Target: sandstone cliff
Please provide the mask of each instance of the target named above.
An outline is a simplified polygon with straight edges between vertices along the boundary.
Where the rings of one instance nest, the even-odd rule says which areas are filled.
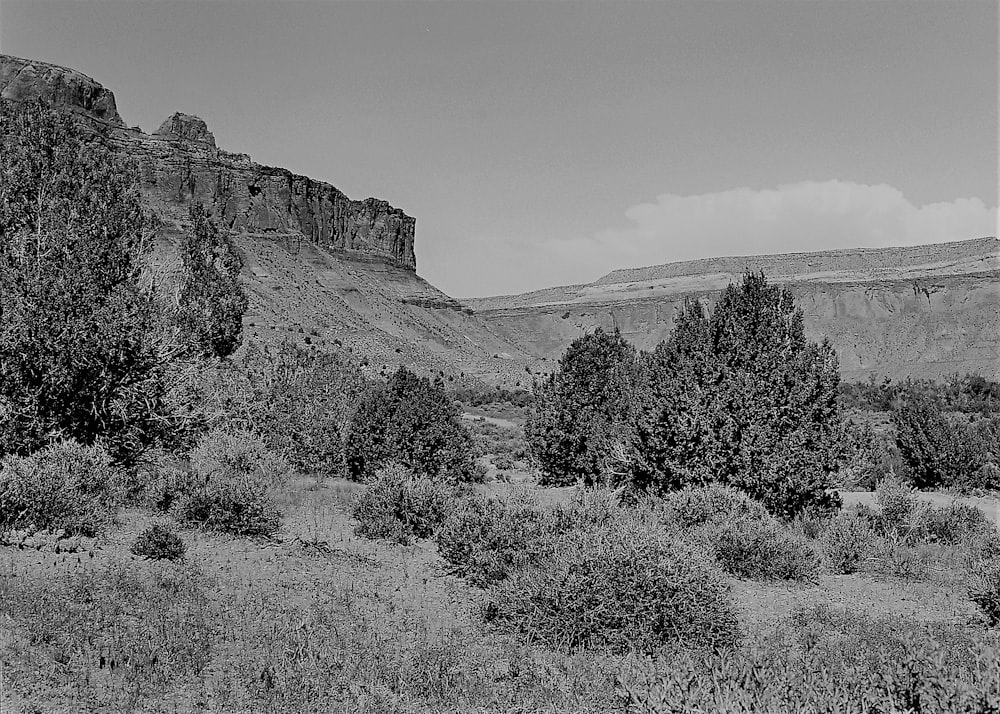
[[[950,374],[972,372],[1000,379],[1000,244],[995,237],[939,245],[714,259],[614,271],[590,284],[548,289],[520,295],[466,300],[467,304],[508,339],[523,345],[538,357],[554,361],[574,338],[599,326],[609,329],[616,327],[638,346],[649,349],[669,334],[674,312],[686,296],[696,296],[711,303],[727,284],[738,281],[744,269],[763,270],[771,280],[788,285],[803,310],[808,334],[813,339],[829,338],[837,351],[844,376],[852,380],[874,375],[940,377]]]
[[[72,69],[0,54],[0,99],[20,101],[38,98],[75,112],[92,129],[95,139],[109,143],[139,162],[143,190],[152,209],[164,223],[185,222],[188,204],[194,199],[205,203],[222,223],[236,232],[273,234],[288,237],[300,237],[330,251],[369,260],[376,259],[415,271],[414,236],[415,219],[379,199],[351,200],[332,185],[281,169],[256,164],[245,154],[232,153],[219,149],[205,122],[197,117],[175,112],[152,135],[126,126],[119,115],[113,93],[90,78]]]

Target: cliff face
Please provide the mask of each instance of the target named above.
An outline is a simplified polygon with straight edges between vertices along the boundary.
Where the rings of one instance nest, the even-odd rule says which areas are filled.
[[[597,327],[616,328],[640,348],[649,349],[670,334],[674,313],[688,295],[712,303],[727,284],[739,281],[743,269],[763,270],[773,282],[788,284],[804,314],[807,335],[814,340],[828,338],[837,351],[843,375],[850,379],[862,379],[870,375],[899,377],[940,377],[965,371],[1000,379],[1000,244],[994,237],[942,245],[705,260],[615,271],[590,284],[556,288],[524,294],[465,301],[506,339],[526,347],[539,358],[556,359],[573,339]]]
[[[304,239],[326,250],[366,260],[379,260],[415,272],[414,235],[415,219],[379,199],[351,200],[332,185],[281,169],[255,164],[248,155],[219,150],[204,120],[176,112],[151,135],[125,126],[117,111],[114,94],[89,77],[70,69],[0,54],[0,99],[23,101],[37,98],[75,112],[92,129],[95,139],[107,143],[138,161],[143,191],[151,208],[165,224],[184,222],[191,200],[204,203],[222,224],[238,232]]]

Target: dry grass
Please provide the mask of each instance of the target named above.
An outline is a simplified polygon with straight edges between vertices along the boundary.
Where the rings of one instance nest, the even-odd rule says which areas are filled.
[[[562,654],[484,629],[476,617],[485,594],[462,580],[443,573],[443,563],[433,542],[404,546],[358,538],[350,511],[362,487],[354,483],[295,477],[275,497],[285,516],[282,528],[273,540],[255,541],[196,530],[180,531],[187,550],[184,563],[150,562],[129,555],[129,545],[155,520],[147,511],[122,512],[121,526],[99,539],[93,553],[59,554],[0,547],[0,653],[3,663],[3,712],[606,712],[623,708],[614,680],[631,666],[627,655]],[[844,617],[818,614],[822,609],[872,621],[928,624],[946,644],[986,638],[985,623],[964,589],[964,562],[960,547],[936,543],[933,564],[947,571],[946,576],[909,580],[877,574],[821,575],[816,583],[779,583],[730,580],[738,616],[746,632],[740,652],[753,652],[776,638],[803,638],[802,632],[844,630]],[[539,492],[539,503],[562,502],[567,495],[561,490]],[[812,612],[813,630],[795,621],[795,612]],[[848,633],[863,651],[865,631],[853,628]],[[825,656],[835,656],[836,646],[825,646]]]

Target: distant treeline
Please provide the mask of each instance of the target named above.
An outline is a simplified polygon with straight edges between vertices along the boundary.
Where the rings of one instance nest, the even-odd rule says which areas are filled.
[[[988,379],[978,375],[967,374],[963,376],[954,374],[942,382],[928,379],[908,379],[894,382],[888,377],[879,382],[873,377],[862,383],[841,383],[839,389],[843,408],[873,411],[890,411],[903,400],[914,395],[929,397],[944,411],[953,412],[991,414],[1000,412],[1000,383]]]

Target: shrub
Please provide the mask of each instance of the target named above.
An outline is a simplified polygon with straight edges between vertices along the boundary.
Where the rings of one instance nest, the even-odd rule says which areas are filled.
[[[744,492],[732,487],[719,484],[711,484],[704,486],[690,486],[664,495],[657,506],[665,521],[686,530],[713,522],[723,522],[737,518],[746,517],[761,520],[769,517],[767,509]]]
[[[238,280],[243,262],[228,234],[221,233],[209,217],[201,203],[195,203],[188,209],[192,227],[181,241],[180,250],[184,271],[178,298],[178,321],[196,351],[206,357],[228,357],[239,346],[242,330],[242,317],[248,305],[248,296]]]
[[[914,485],[919,489],[929,489],[952,486],[968,481],[970,476],[978,471],[988,459],[981,436],[974,427],[951,420],[944,414],[934,398],[919,392],[911,392],[892,410],[892,420],[896,428],[897,444],[913,478]]]
[[[391,462],[399,462],[413,470],[418,475],[458,482],[469,482],[479,474],[473,464],[472,439],[460,420],[458,409],[445,391],[442,381],[418,377],[404,368],[399,368],[386,385],[371,390],[360,402],[350,422],[345,448],[347,470],[350,477],[357,480],[371,479],[377,470]]]
[[[219,410],[229,415],[231,421],[261,435],[270,447],[282,454],[303,472],[342,477],[345,468],[343,436],[353,412],[367,388],[367,382],[356,365],[339,353],[305,349],[287,340],[275,346],[249,344],[237,365],[223,373],[218,390]]]
[[[699,647],[724,647],[734,644],[739,634],[736,609],[723,576],[703,554],[655,524],[625,517],[603,527],[571,531],[560,538],[549,555],[536,566],[520,569],[492,589],[483,617],[495,626],[520,633],[528,639],[559,650],[598,648],[615,652],[652,651],[668,643]]]
[[[740,285],[728,285],[709,316],[698,300],[688,299],[675,315],[671,337],[642,359],[643,373],[639,393],[633,482],[642,489],[664,492],[688,485],[716,481],[738,487],[764,503],[773,514],[787,519],[806,509],[830,510],[837,506],[837,495],[830,491],[831,477],[837,466],[840,417],[837,395],[839,376],[836,356],[830,343],[815,344],[806,339],[802,315],[788,289],[769,284],[764,274],[746,273]]]
[[[982,560],[974,564],[970,571],[967,588],[970,599],[976,604],[985,617],[990,627],[1000,626],[1000,559],[993,558]]]
[[[112,466],[109,455],[98,446],[84,446],[76,442],[70,441],[53,444],[30,456],[23,457],[8,455],[0,464],[0,529],[21,529],[33,525],[36,529],[63,530],[72,535],[78,534],[90,537],[97,535],[112,523],[118,499],[117,489],[118,473]]]
[[[879,508],[878,521],[882,529],[886,532],[907,536],[916,529],[916,518],[922,504],[913,489],[907,484],[898,479],[893,478],[881,481],[876,488],[875,501]]]
[[[169,526],[157,523],[143,531],[137,538],[130,548],[130,552],[138,556],[153,560],[178,560],[184,556],[185,548],[183,541]]]
[[[534,398],[525,431],[532,455],[541,468],[541,483],[545,485],[570,485],[579,481],[591,485],[602,480],[605,472],[604,456],[614,444],[623,440],[629,430],[637,370],[636,351],[616,330],[609,334],[599,328],[571,343],[559,361],[558,369],[540,384],[536,384]]]
[[[355,530],[357,534],[370,539],[387,539],[406,545],[417,539],[431,538],[453,509],[455,495],[442,485],[423,477],[416,477],[404,467],[392,464],[380,470],[354,504],[353,514],[359,523]]]
[[[968,541],[980,535],[996,530],[981,509],[974,506],[960,503],[952,503],[942,507],[932,507],[922,510],[917,525],[920,541],[934,543],[956,544]]]
[[[191,454],[192,471],[197,476],[188,482],[201,484],[180,497],[175,508],[178,519],[213,530],[239,536],[271,536],[281,525],[281,515],[270,493],[286,479],[290,467],[284,459],[270,451],[259,438],[247,433],[214,430],[201,439]]]
[[[514,468],[514,459],[508,454],[501,454],[493,456],[492,460],[494,467],[500,471],[507,471]]]
[[[871,554],[875,536],[871,521],[862,514],[854,513],[840,513],[831,520],[820,536],[823,553],[827,566],[835,574],[851,574],[861,569],[864,562]]]
[[[517,568],[536,561],[547,548],[544,516],[527,492],[516,490],[505,498],[476,495],[463,500],[445,521],[436,536],[437,545],[450,573],[465,578],[480,588],[505,579]]]
[[[723,570],[734,576],[756,580],[786,580],[817,581],[820,562],[817,552],[805,537],[782,525],[769,515],[764,519],[743,515],[722,521],[716,521],[699,529],[694,535],[696,541],[707,543],[716,560]]]
[[[0,453],[30,454],[46,445],[55,433],[88,445],[100,439],[115,460],[126,462],[170,434],[173,425],[164,375],[174,352],[162,343],[156,328],[160,309],[152,292],[141,286],[141,276],[151,244],[147,237],[136,166],[122,160],[75,124],[70,114],[47,108],[40,102],[3,102],[0,108],[0,404]]]

